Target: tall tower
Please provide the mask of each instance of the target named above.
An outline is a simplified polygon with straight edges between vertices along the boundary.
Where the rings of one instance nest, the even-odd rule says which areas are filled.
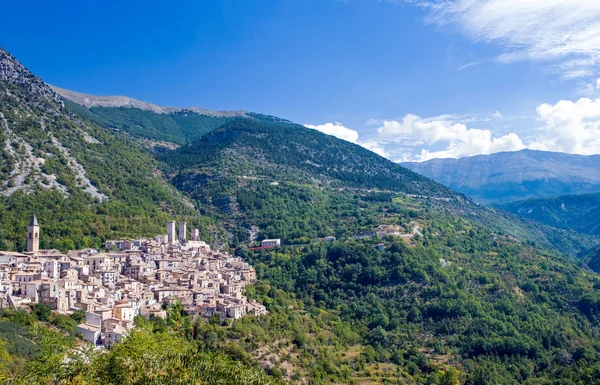
[[[175,243],[176,238],[175,227],[175,221],[169,221],[167,225],[167,230],[168,242],[170,245],[174,245]]]
[[[39,240],[40,230],[38,222],[35,214],[31,219],[30,223],[28,227],[27,250],[29,252],[34,252],[34,253],[39,251]]]
[[[187,226],[186,222],[179,222],[179,239],[182,243],[185,242],[187,234],[186,235],[187,230]]]

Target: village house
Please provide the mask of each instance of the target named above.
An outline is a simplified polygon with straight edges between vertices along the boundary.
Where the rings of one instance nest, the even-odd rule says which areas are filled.
[[[279,239],[266,239],[261,242],[262,249],[267,248],[277,247],[281,246],[281,240]]]

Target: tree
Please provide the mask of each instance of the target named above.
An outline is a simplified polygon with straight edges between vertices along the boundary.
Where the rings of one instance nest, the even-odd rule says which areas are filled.
[[[32,306],[32,311],[36,317],[39,321],[47,322],[50,321],[50,318],[52,314],[52,308],[49,306],[43,304],[37,303]]]
[[[389,339],[388,334],[384,328],[380,326],[377,326],[377,327],[371,330],[369,334],[369,341],[372,345],[380,347],[387,347],[389,344]]]
[[[449,367],[446,371],[442,371],[438,373],[439,379],[439,385],[460,385],[460,379],[459,381],[460,372],[456,369],[453,367]]]

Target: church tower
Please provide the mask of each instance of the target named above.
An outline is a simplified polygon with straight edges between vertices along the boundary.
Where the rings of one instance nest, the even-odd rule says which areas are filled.
[[[27,252],[31,252],[35,253],[39,251],[39,240],[40,230],[38,222],[35,214],[31,219],[28,229],[27,248]]]

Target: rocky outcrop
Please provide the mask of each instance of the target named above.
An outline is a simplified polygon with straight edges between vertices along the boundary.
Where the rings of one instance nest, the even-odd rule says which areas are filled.
[[[0,81],[6,81],[22,88],[31,95],[35,95],[48,100],[62,106],[63,103],[59,95],[57,94],[45,83],[41,79],[34,75],[9,53],[0,47]]]
[[[78,189],[101,201],[108,199],[89,179],[85,168],[73,154],[72,148],[79,147],[78,156],[83,157],[91,148],[87,148],[85,144],[103,145],[92,134],[89,128],[64,108],[63,99],[48,85],[28,70],[8,52],[0,48],[0,170],[0,195],[9,196],[18,191],[29,193],[36,189],[57,189],[67,196],[72,193],[65,183],[65,178],[74,180],[73,190]]]

